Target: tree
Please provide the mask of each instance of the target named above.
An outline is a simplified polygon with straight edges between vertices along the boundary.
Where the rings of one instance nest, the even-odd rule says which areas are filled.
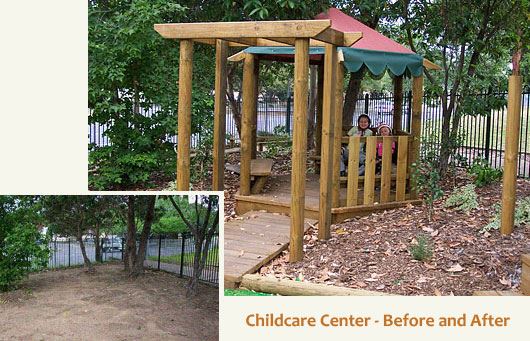
[[[153,195],[147,196],[136,196],[130,195],[126,197],[127,214],[126,212],[127,232],[126,247],[124,251],[124,268],[131,276],[136,277],[144,273],[144,262],[146,254],[148,240],[155,217],[155,205],[157,196]],[[137,216],[143,216],[143,223],[138,249],[136,246],[136,237],[138,232],[137,225],[138,227]]]
[[[193,274],[188,283],[187,288],[187,296],[195,295],[198,291],[198,283],[207,260],[210,247],[211,240],[214,234],[218,232],[219,222],[219,197],[214,195],[206,196],[202,196],[194,195],[193,211],[189,210],[190,204],[171,196],[168,197],[173,206],[177,211],[179,215],[193,235],[195,247],[194,251]],[[188,207],[188,209],[183,209],[184,207]],[[189,197],[184,196],[185,199]]]
[[[95,211],[94,207],[98,205],[98,196],[73,196],[63,195],[61,196],[42,196],[41,201],[43,208],[43,214],[45,221],[48,226],[51,233],[66,236],[74,236],[79,244],[83,258],[84,264],[88,273],[93,273],[95,270],[87,254],[83,236],[89,233],[95,221],[94,216]]]
[[[412,50],[422,54],[442,66],[442,73],[438,77],[426,71],[426,76],[432,84],[431,91],[441,96],[443,113],[441,150],[438,168],[444,175],[448,168],[450,158],[456,150],[460,123],[462,117],[467,114],[477,114],[477,103],[469,96],[483,89],[485,84],[497,88],[500,82],[499,75],[504,75],[509,58],[505,37],[516,29],[522,22],[511,18],[522,10],[520,0],[488,0],[479,2],[467,0],[451,1],[444,0],[432,1],[408,1],[398,2],[403,8],[403,27],[407,33],[407,41]],[[481,112],[489,112],[489,106],[500,104],[494,100],[484,102]]]
[[[40,220],[38,216],[38,210],[35,199],[31,197],[7,196],[0,196],[0,291],[5,291],[13,289],[27,274],[30,270],[37,270],[46,266],[48,259],[49,252],[45,237],[39,230]]]

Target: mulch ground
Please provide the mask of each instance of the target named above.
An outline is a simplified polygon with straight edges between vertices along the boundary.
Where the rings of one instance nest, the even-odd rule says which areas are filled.
[[[447,195],[435,203],[435,212],[432,222],[427,221],[425,206],[413,206],[385,211],[332,226],[332,238],[326,241],[318,241],[316,229],[309,229],[304,237],[304,260],[294,264],[288,263],[288,251],[259,270],[262,275],[272,275],[278,278],[297,279],[312,282],[404,295],[472,295],[475,290],[517,290],[520,284],[521,270],[520,254],[530,253],[530,226],[517,227],[510,236],[503,236],[497,229],[484,234],[479,232],[493,217],[495,204],[500,202],[501,184],[497,183],[478,189],[479,207],[467,214],[451,208],[444,208],[443,204]],[[418,235],[425,235],[434,254],[428,261],[418,261],[413,259],[409,248],[417,242]],[[518,198],[530,196],[530,181],[519,180],[517,190]],[[457,181],[460,186],[470,181],[462,178]],[[452,188],[447,183],[445,188]]]

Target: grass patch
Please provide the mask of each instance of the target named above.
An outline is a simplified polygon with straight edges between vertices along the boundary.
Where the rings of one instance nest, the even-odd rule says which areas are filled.
[[[218,254],[218,247],[210,249],[206,263],[206,266],[218,266],[219,259]],[[181,256],[179,253],[178,255],[164,256],[160,257],[161,263],[180,264],[181,260]],[[194,253],[184,253],[183,256],[184,257],[183,264],[186,265],[192,265],[193,263]],[[158,256],[148,256],[148,260],[154,261],[158,261]]]
[[[225,289],[224,291],[224,295],[227,296],[275,296],[275,295],[267,293],[257,292],[248,290],[232,289]]]

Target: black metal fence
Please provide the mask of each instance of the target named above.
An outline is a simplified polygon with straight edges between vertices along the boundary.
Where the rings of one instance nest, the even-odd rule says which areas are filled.
[[[191,277],[193,273],[193,265],[195,250],[195,243],[194,238],[186,234],[180,234],[172,236],[152,236],[148,241],[144,266],[148,268],[167,271],[177,274],[181,277]],[[48,262],[48,268],[60,268],[83,265],[84,261],[79,242],[73,238],[61,237],[55,237],[49,242],[50,256]],[[210,244],[208,259],[200,278],[202,282],[218,285],[219,281],[219,258],[218,254],[219,244],[219,236],[215,234]],[[102,261],[123,260],[123,255],[125,240],[116,236],[111,236],[102,240]],[[96,262],[96,250],[94,238],[86,238],[84,242],[86,253],[91,262]]]
[[[462,141],[459,153],[467,158],[469,164],[477,157],[485,158],[493,168],[502,168],[504,163],[504,147],[506,106],[502,108],[474,116],[466,116],[462,118],[459,131]],[[283,100],[269,100],[259,99],[258,104],[257,131],[263,133],[272,134],[277,126],[281,127],[288,132],[292,132],[293,124],[293,104],[291,99]],[[351,124],[353,125],[359,115],[364,113],[371,117],[373,126],[385,123],[392,125],[393,121],[393,95],[365,94],[359,97]],[[518,177],[530,177],[530,92],[524,92],[522,99],[522,104]],[[432,140],[441,140],[441,129],[443,118],[441,101],[439,97],[424,96],[422,112],[422,136],[430,136]],[[100,146],[107,145],[109,142],[104,133],[106,126],[89,125],[89,142]],[[227,105],[226,129],[228,139],[240,140],[231,106]],[[411,104],[411,93],[407,92],[403,97],[402,127],[406,130],[410,130]],[[507,93],[500,92],[496,93],[475,95],[478,101],[484,96],[507,97]],[[195,147],[201,137],[197,134],[192,137],[192,147]],[[146,115],[153,115],[155,111],[146,110]]]

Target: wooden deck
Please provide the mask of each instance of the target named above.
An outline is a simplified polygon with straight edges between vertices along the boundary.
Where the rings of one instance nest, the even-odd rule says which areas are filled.
[[[262,193],[246,196],[236,195],[236,213],[240,215],[252,211],[259,211],[264,210],[268,212],[274,212],[289,215],[291,202],[291,175],[277,176],[269,177],[268,182]],[[365,215],[378,210],[390,209],[405,206],[409,204],[420,204],[421,200],[409,200],[408,195],[405,201],[399,202],[391,202],[383,204],[369,205],[362,205],[363,191],[359,191],[358,206],[346,207],[346,188],[340,187],[340,207],[332,209],[332,220],[334,224],[349,218]],[[319,184],[319,176],[314,174],[308,174],[306,178],[305,203],[305,217],[311,219],[319,219],[319,195],[320,191]],[[380,192],[376,189],[374,197],[376,202],[379,202]],[[390,198],[395,198],[395,191],[390,192]]]
[[[224,278],[225,288],[236,288],[241,281],[243,275],[256,272],[262,266],[267,263],[288,247],[290,235],[290,218],[282,214],[250,211],[242,215],[240,220],[233,220],[225,224],[224,229]],[[307,223],[315,224],[315,221],[306,220]]]

